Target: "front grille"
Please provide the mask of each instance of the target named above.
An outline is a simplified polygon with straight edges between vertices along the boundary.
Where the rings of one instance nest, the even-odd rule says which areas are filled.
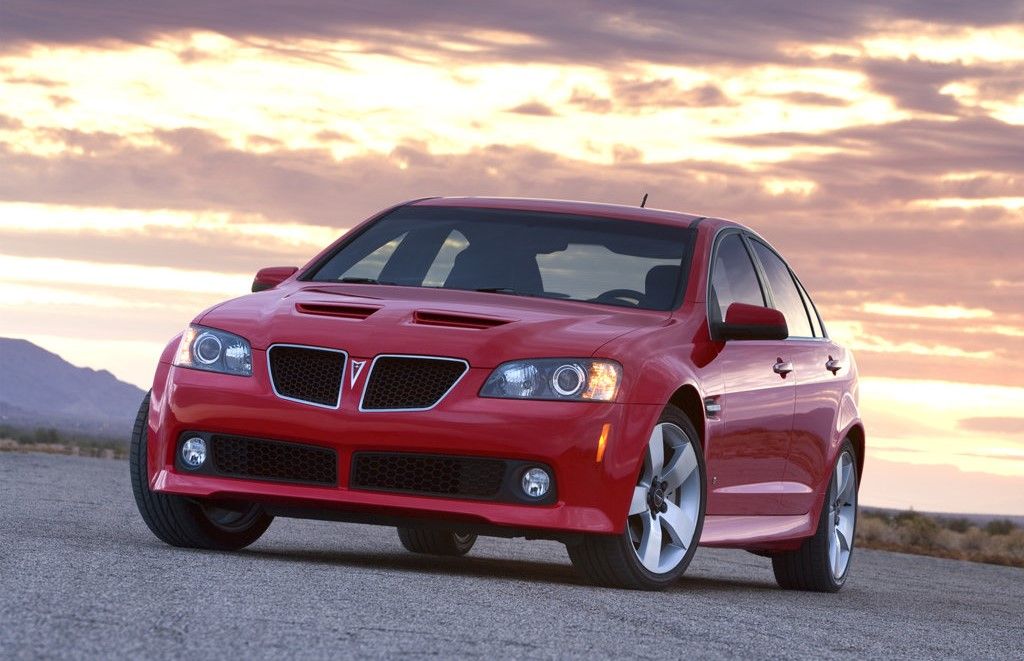
[[[264,480],[296,482],[323,485],[337,485],[337,453],[333,450],[321,447],[232,436],[215,435],[211,437],[213,467],[217,473],[229,476]]]
[[[353,456],[350,486],[354,489],[416,493],[421,494],[470,498],[496,498],[500,492],[506,470],[506,462],[501,460],[444,456],[395,453],[357,453]]]
[[[374,363],[363,395],[362,406],[363,410],[420,410],[430,408],[437,404],[467,370],[468,366],[464,361],[451,359],[401,356],[381,356]]]
[[[297,400],[327,407],[337,407],[346,360],[346,354],[341,351],[285,345],[277,345],[270,348],[268,352],[271,376],[275,390],[280,397]]]

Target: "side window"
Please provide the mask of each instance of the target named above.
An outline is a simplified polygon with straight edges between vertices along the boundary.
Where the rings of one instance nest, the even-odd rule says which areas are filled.
[[[797,283],[807,311],[810,317],[812,328],[816,337],[824,338],[825,335],[821,320],[816,308],[802,284],[798,281]]]
[[[711,321],[716,322],[723,321],[727,310],[730,304],[736,302],[762,306],[766,305],[759,283],[752,260],[739,234],[734,233],[726,236],[719,242],[712,266],[711,286],[709,292]]]
[[[789,330],[790,337],[814,337],[808,314],[794,279],[788,267],[779,256],[766,246],[758,241],[751,240],[754,250],[763,267],[769,283],[776,308],[785,316]]]

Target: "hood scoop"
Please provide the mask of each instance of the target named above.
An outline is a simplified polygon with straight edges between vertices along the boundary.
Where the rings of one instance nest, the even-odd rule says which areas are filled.
[[[365,319],[380,309],[380,307],[361,305],[319,302],[311,302],[307,303],[297,303],[295,306],[296,311],[300,313],[314,315],[359,320]]]
[[[511,323],[513,320],[492,317],[488,317],[459,313],[439,311],[418,310],[413,313],[413,323],[421,325],[480,330],[484,330]]]

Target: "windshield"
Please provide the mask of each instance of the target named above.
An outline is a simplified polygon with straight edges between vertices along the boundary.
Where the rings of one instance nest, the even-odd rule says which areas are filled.
[[[458,289],[583,301],[656,310],[673,310],[681,299],[692,243],[692,230],[682,227],[582,216],[525,211],[419,206],[405,206],[386,215],[349,240],[304,280]]]

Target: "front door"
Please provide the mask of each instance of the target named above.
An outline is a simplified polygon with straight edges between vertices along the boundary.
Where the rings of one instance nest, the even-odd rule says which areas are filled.
[[[707,442],[706,455],[709,488],[708,515],[776,515],[792,430],[795,394],[787,352],[787,341],[728,341],[714,360],[722,373],[723,391],[716,399],[722,425]],[[744,238],[736,231],[720,235],[713,254],[711,281],[708,294],[710,319],[713,323],[722,319],[728,306],[735,302],[765,306],[768,302]]]

